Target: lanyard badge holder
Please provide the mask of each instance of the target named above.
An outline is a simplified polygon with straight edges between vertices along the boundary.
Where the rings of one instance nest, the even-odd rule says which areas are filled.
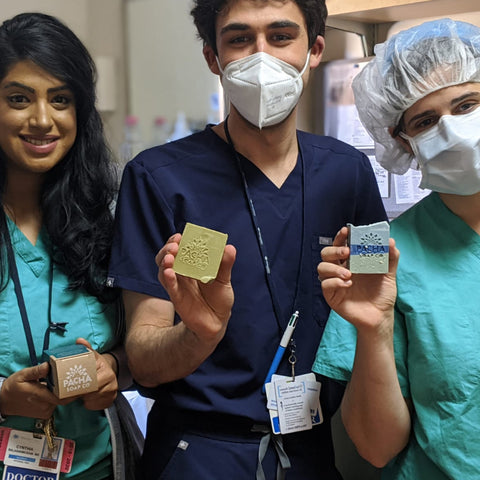
[[[296,348],[295,341],[291,338],[296,325],[299,314],[297,310],[290,319],[264,383],[264,388],[267,398],[267,407],[269,412],[273,434],[286,434],[309,429],[323,422],[323,418],[320,406],[320,383],[316,381],[315,374],[311,373],[296,376],[295,372],[296,356]],[[290,352],[288,360],[291,366],[291,377],[275,374],[276,370],[288,344]]]
[[[323,421],[321,413],[319,397],[320,391],[320,383],[316,381],[314,372],[299,376],[295,376],[296,348],[292,336],[300,313],[296,310],[291,317],[285,330],[274,358],[264,383],[263,389],[267,397],[267,405],[270,415],[273,434],[284,434],[309,429]],[[229,132],[227,117],[224,123],[224,129],[225,135],[234,155],[241,178],[252,221],[255,231],[265,270],[267,283],[271,298],[277,323],[280,329],[281,311],[273,283],[271,279],[271,271],[266,248],[245,173]],[[290,351],[289,362],[291,366],[292,378],[275,374],[286,349],[290,344]],[[305,169],[302,156],[302,245],[305,237]],[[303,254],[302,248],[296,284],[295,304],[297,300]]]
[[[37,432],[27,432],[16,430],[6,427],[0,427],[0,459],[5,465],[3,479],[14,478],[22,478],[26,475],[33,478],[35,474],[39,477],[53,480],[57,480],[61,472],[68,473],[71,469],[75,445],[74,441],[62,438],[56,436],[53,416],[46,420],[38,419],[34,422]],[[26,337],[32,366],[39,365],[33,342],[33,338],[27,314],[10,236],[6,240],[6,245],[8,264],[14,287]],[[51,310],[53,275],[53,263],[50,272],[49,307],[49,325],[46,331],[44,341],[44,349],[48,348],[50,331],[56,330],[64,332],[66,323],[55,323],[51,321]]]

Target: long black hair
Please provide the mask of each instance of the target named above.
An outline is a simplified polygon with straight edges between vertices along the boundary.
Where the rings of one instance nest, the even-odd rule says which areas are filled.
[[[4,78],[12,67],[20,61],[31,61],[66,84],[72,91],[75,99],[77,123],[77,135],[73,146],[64,158],[47,173],[42,188],[40,204],[43,214],[43,221],[53,246],[52,254],[55,261],[68,277],[72,289],[83,289],[101,301],[110,301],[119,293],[105,286],[113,227],[112,205],[117,187],[116,171],[110,150],[105,141],[101,118],[95,106],[96,96],[95,90],[96,70],[93,60],[84,45],[70,29],[54,17],[39,13],[22,13],[4,22],[0,27],[0,79]],[[0,207],[0,213],[3,217],[0,223],[0,286],[5,287],[7,277],[4,245],[8,235],[4,210]],[[6,185],[6,170],[4,154],[0,149],[0,202]]]

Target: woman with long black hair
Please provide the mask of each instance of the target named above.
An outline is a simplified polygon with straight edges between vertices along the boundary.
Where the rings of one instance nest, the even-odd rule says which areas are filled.
[[[70,29],[53,17],[36,13],[24,13],[4,22],[0,27],[0,233],[0,415],[1,426],[29,434],[45,434],[45,442],[53,435],[67,440],[59,446],[76,444],[70,473],[63,473],[61,478],[96,479],[131,478],[115,456],[115,447],[121,446],[121,439],[113,425],[118,416],[112,408],[120,383],[118,356],[110,350],[119,342],[121,327],[118,314],[121,310],[118,293],[107,286],[106,277],[113,223],[112,206],[117,185],[114,164],[103,134],[102,120],[95,106],[96,67],[85,47]],[[47,386],[45,380],[49,372],[49,364],[43,361],[43,350],[70,346],[80,343],[95,352],[98,383],[98,391],[59,400]],[[24,468],[5,458],[5,469]],[[54,469],[60,470],[61,451]],[[56,457],[49,445],[49,457]]]

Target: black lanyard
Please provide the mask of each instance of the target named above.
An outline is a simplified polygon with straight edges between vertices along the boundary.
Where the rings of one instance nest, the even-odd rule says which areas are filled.
[[[280,308],[278,299],[271,276],[271,271],[266,248],[261,231],[258,218],[255,209],[253,199],[251,196],[245,172],[242,166],[240,157],[234,146],[228,127],[228,116],[224,122],[224,129],[226,137],[236,160],[237,167],[242,179],[242,183],[252,222],[255,232],[265,271],[267,284],[273,307],[277,325],[281,333],[285,326],[281,319]],[[301,274],[303,263],[304,248],[305,228],[305,167],[302,155],[299,147],[300,156],[302,164],[302,222],[300,264],[297,270],[297,275],[295,289],[293,311],[298,310],[297,306]]]
[[[7,227],[6,232],[6,244],[8,263],[10,275],[14,284],[14,287],[21,316],[29,351],[30,359],[32,366],[39,364],[35,349],[34,343],[21,286],[10,236]],[[66,328],[67,322],[62,322],[58,323],[52,322],[52,317],[53,277],[53,258],[51,262],[49,277],[49,290],[48,313],[49,326],[47,327],[44,338],[43,350],[47,350],[49,347],[50,331],[56,331],[65,332]],[[5,217],[5,226],[7,226]]]

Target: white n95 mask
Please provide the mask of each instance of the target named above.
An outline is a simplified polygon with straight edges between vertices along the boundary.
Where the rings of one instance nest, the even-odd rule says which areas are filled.
[[[244,118],[259,128],[278,124],[290,114],[297,104],[303,89],[302,76],[309,64],[310,54],[309,50],[305,64],[301,72],[291,65],[264,52],[259,52],[231,62],[222,71],[217,57],[217,61],[222,75],[222,85],[230,101]]]
[[[402,137],[409,141],[422,173],[422,180],[419,187],[430,189],[437,192],[461,195],[471,195],[480,191],[480,107],[465,115],[443,115],[435,126],[413,137],[400,133]]]

